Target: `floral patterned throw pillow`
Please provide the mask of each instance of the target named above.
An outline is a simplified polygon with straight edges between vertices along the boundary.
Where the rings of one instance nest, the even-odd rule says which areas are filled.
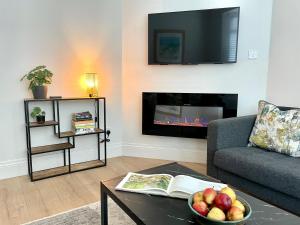
[[[300,109],[294,109],[285,111],[281,111],[278,107],[272,104],[265,101],[259,101],[258,113],[252,132],[249,139],[249,146],[255,146],[277,152],[289,155],[295,157],[300,157]]]

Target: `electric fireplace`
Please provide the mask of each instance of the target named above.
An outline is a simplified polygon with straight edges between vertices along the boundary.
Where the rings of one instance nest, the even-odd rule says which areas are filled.
[[[207,126],[210,121],[223,118],[236,117],[237,113],[238,94],[208,94],[186,93],[162,93],[144,92],[143,95],[142,129],[142,133],[146,135],[175,136],[176,137],[203,138],[203,139],[207,137]]]

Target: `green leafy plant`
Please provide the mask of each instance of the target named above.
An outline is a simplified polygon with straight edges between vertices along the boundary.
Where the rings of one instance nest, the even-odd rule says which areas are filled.
[[[47,69],[45,65],[40,65],[42,66],[38,66],[26,74],[21,78],[21,82],[22,81],[26,78],[30,83],[29,84],[29,89],[31,89],[31,90],[38,86],[43,86],[47,84],[51,84],[52,80],[53,73]]]
[[[37,116],[45,116],[45,111],[41,111],[43,110],[39,107],[34,107],[31,113],[31,117],[35,119]]]

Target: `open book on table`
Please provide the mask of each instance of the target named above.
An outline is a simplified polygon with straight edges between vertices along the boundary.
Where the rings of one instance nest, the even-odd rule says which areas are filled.
[[[205,181],[188,176],[184,175],[179,175],[174,177],[168,174],[155,174],[149,175],[133,173],[129,172],[125,178],[116,186],[116,190],[148,194],[167,196],[186,199],[192,194],[198,191],[201,191],[207,188],[213,188],[216,190],[220,190],[228,185],[225,184]]]

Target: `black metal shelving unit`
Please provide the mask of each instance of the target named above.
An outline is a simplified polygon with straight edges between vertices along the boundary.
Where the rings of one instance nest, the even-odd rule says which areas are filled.
[[[90,98],[67,98],[45,99],[25,99],[24,102],[25,119],[26,129],[27,154],[28,172],[31,181],[35,181],[52,177],[63,175],[70,173],[106,166],[107,162],[107,143],[110,139],[107,139],[106,118],[106,99],[103,97],[94,97]],[[69,101],[88,101],[94,101],[96,109],[96,127],[94,132],[82,134],[76,134],[72,131],[61,131],[60,109],[62,102]],[[75,149],[75,140],[77,136],[84,136],[86,135],[95,135],[97,138],[97,144],[98,158],[95,160],[78,163],[71,163],[71,149]],[[33,155],[49,153],[52,152],[63,152],[63,166],[37,171],[33,171]],[[47,126],[53,126],[53,131],[57,138],[64,140],[62,143],[33,147],[31,143],[31,129],[38,128]],[[44,101],[51,102],[52,106],[52,116],[53,120],[46,121],[45,123],[41,124],[34,122],[30,122],[29,117],[29,104],[33,102],[46,102]],[[100,126],[100,101],[103,101],[103,130]],[[104,160],[101,159],[101,142],[104,146]],[[105,135],[101,140],[101,134]]]

